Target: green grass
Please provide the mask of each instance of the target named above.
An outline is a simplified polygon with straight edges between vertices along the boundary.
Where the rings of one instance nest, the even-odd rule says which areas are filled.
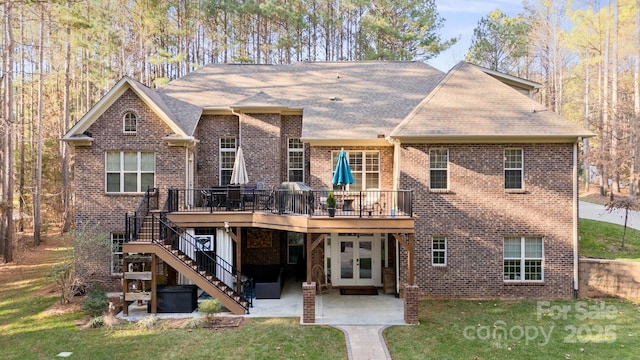
[[[594,220],[580,219],[579,233],[580,237],[579,252],[580,256],[586,257],[640,261],[640,231],[631,228],[627,228],[626,232],[624,249],[620,247],[623,233],[623,226]]]
[[[420,301],[420,324],[413,326],[396,326],[386,329],[384,333],[391,356],[394,360],[411,359],[624,359],[637,359],[637,345],[640,340],[640,305],[617,300],[608,299],[603,301],[581,300],[554,300],[543,303],[532,301],[510,302],[506,301],[428,300]],[[557,311],[549,313],[550,309],[556,310],[565,307],[566,317]],[[500,333],[499,329],[506,329],[506,337]]]
[[[49,315],[45,312],[59,297],[42,289],[49,283],[46,275],[55,262],[56,255],[53,250],[45,259],[39,260],[39,264],[25,266],[12,274],[12,280],[0,286],[0,356],[3,360],[16,359],[54,359],[58,353],[65,351],[73,352],[72,359],[294,359],[304,358],[317,359],[345,359],[347,354],[344,335],[338,329],[322,326],[301,326],[298,318],[258,319],[246,319],[240,327],[223,330],[201,329],[165,329],[139,330],[127,325],[123,330],[98,329],[94,330],[80,330],[75,325],[85,314],[78,312],[61,315]]]

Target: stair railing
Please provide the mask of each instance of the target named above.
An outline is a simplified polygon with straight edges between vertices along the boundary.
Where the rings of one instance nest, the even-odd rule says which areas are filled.
[[[144,221],[148,213],[152,210],[157,210],[159,203],[159,192],[157,188],[152,188],[148,187],[144,194],[144,195],[139,204],[132,217],[130,217],[125,213],[126,220],[125,221],[125,239],[128,241],[133,241],[137,239]]]
[[[150,241],[159,244],[169,244],[174,249],[179,251],[178,255],[185,255],[175,257],[186,265],[191,266],[186,259],[192,260],[196,267],[194,270],[205,279],[207,275],[215,277],[226,285],[229,289],[233,290],[233,294],[230,295],[226,293],[224,288],[212,283],[212,285],[220,289],[228,297],[248,310],[248,307],[252,306],[252,299],[242,297],[242,286],[248,284],[250,279],[239,271],[231,264],[213,252],[203,250],[203,245],[199,243],[195,237],[167,218],[165,213],[160,213],[160,217],[152,213],[146,217],[145,227],[144,232],[150,234]],[[139,221],[130,216],[128,223]],[[250,306],[244,307],[241,302],[243,299]],[[234,295],[241,297],[239,302],[234,299]],[[203,271],[206,275],[201,275]]]

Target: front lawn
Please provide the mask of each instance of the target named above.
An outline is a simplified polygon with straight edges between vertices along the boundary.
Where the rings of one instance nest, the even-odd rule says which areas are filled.
[[[640,306],[619,300],[608,299],[602,300],[503,301],[425,300],[420,302],[420,324],[415,326],[396,326],[386,329],[384,333],[391,356],[394,360],[409,359],[626,359],[637,358],[637,346],[640,341]]]

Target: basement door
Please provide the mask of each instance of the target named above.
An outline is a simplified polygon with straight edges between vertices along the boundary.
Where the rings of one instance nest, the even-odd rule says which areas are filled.
[[[379,234],[332,234],[329,241],[326,242],[329,248],[324,254],[332,254],[327,260],[328,268],[331,269],[331,281],[334,286],[381,286],[381,242]]]

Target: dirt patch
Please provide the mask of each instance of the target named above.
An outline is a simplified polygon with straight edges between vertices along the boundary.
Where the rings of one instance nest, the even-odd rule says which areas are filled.
[[[57,301],[42,313],[45,315],[62,315],[67,313],[78,312],[82,312],[82,304],[86,298],[84,295],[79,297],[75,297],[71,298],[70,302],[65,304],[61,303],[61,301]]]
[[[244,318],[242,317],[220,316],[222,317],[216,317],[210,320],[203,325],[203,328],[217,330],[231,328],[236,328],[242,325]]]

